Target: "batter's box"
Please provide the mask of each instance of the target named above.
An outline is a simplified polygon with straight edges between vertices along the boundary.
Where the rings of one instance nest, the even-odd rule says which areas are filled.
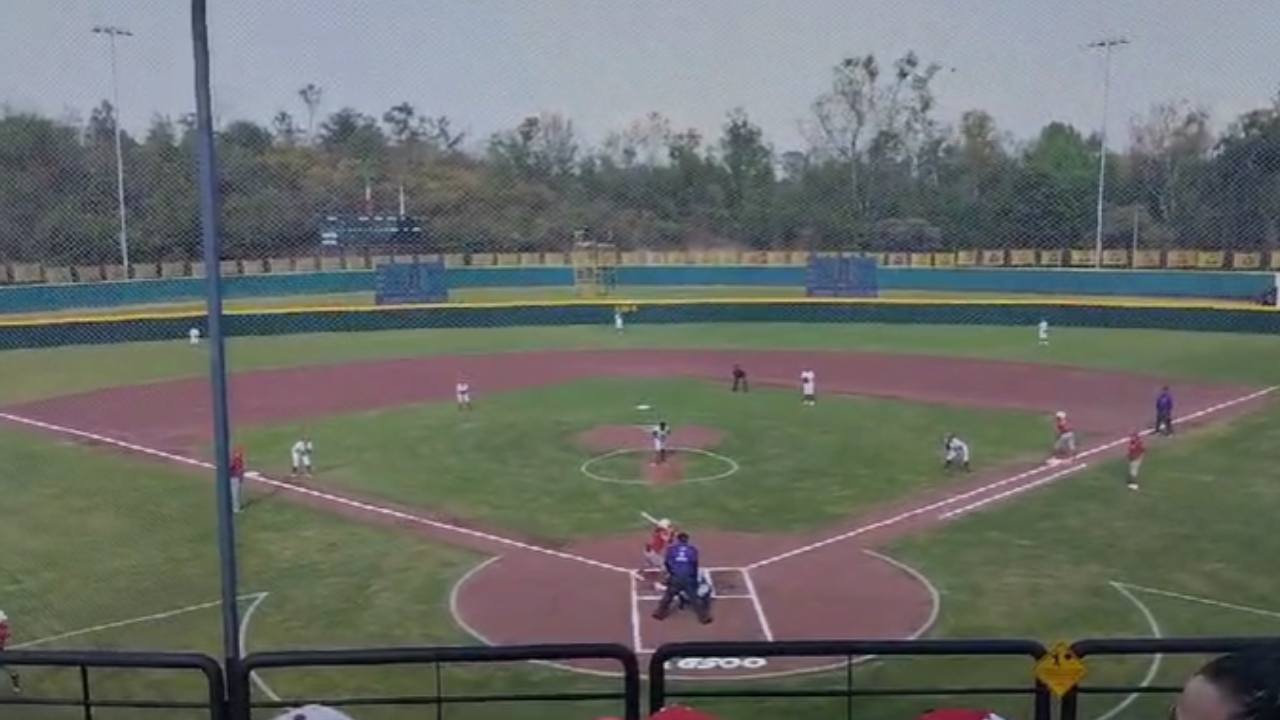
[[[663,644],[685,641],[769,640],[771,636],[762,608],[747,572],[740,568],[709,568],[715,592],[710,608],[713,622],[707,625],[701,625],[691,608],[679,609],[673,607],[671,613],[661,621],[651,617],[661,601],[662,593],[653,587],[654,577],[648,575],[641,581],[633,581],[632,608],[634,637],[633,642],[637,652],[646,653]]]

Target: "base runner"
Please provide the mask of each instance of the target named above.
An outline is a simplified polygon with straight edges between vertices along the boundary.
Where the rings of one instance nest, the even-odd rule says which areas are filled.
[[[242,509],[242,488],[245,469],[245,459],[243,447],[236,447],[232,455],[229,465],[229,478],[232,504],[234,513],[240,513]]]
[[[1139,489],[1138,477],[1145,452],[1145,446],[1140,432],[1135,431],[1129,438],[1127,453],[1128,463],[1128,478],[1127,487],[1131,490],[1135,491]]]
[[[1053,450],[1053,457],[1060,460],[1065,459],[1075,459],[1077,450],[1075,433],[1065,411],[1058,411],[1055,415],[1055,424],[1056,438]]]

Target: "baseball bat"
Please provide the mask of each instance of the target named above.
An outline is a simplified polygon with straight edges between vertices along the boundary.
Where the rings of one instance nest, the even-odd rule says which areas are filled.
[[[640,514],[644,519],[655,526],[659,525],[659,520],[646,512],[642,511],[641,510]]]

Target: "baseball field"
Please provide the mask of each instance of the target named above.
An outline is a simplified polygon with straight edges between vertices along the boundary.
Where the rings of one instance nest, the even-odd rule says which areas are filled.
[[[621,334],[603,326],[398,331],[240,338],[229,341],[233,434],[251,468],[245,511],[237,515],[245,644],[248,650],[559,641],[617,642],[642,652],[676,640],[1021,637],[1050,641],[1091,636],[1253,635],[1280,631],[1271,569],[1280,544],[1264,523],[1280,506],[1280,410],[1271,391],[1280,381],[1280,338],[1260,335],[1056,328],[1043,348],[1030,327],[722,323],[630,326]],[[219,642],[206,346],[172,341],[0,352],[0,497],[4,497],[0,589],[19,647],[190,650],[218,656]],[[271,672],[256,677],[255,698],[264,701],[360,695],[603,687],[599,666],[513,666],[509,667]],[[717,585],[713,624],[701,627],[688,612],[652,621],[657,591],[634,577],[650,527],[641,513],[671,519],[692,536]],[[853,671],[857,686],[872,689],[927,682],[1005,685],[1026,682],[1025,662],[933,659],[860,662]],[[736,658],[671,668],[684,688],[764,681],[800,689],[843,684],[846,668],[819,661]],[[1178,433],[1150,440],[1139,492],[1125,489],[1124,442],[1152,422],[1154,395],[1167,383],[1177,400]],[[1091,663],[1091,681],[1177,685],[1191,662],[1148,659]],[[1119,695],[1086,696],[1086,717],[1145,717],[1167,700]],[[566,718],[564,709],[491,704],[448,708],[448,718]],[[190,694],[181,680],[120,675],[107,692],[123,697]],[[1068,411],[1081,438],[1076,461],[1047,465],[1056,410]],[[973,450],[973,471],[943,471],[940,450],[947,433],[959,433]],[[780,717],[775,701],[702,702],[732,718]],[[673,426],[671,459],[653,468],[645,428],[661,420]],[[872,701],[870,717],[901,717],[943,701],[915,698]],[[304,435],[315,443],[314,475],[291,479],[289,446]],[[33,693],[75,688],[74,675],[47,671],[23,679]],[[416,717],[422,710],[356,706],[358,719]],[[813,408],[800,404],[799,372],[816,372],[819,400]],[[994,696],[967,699],[1019,717],[1027,701]],[[456,408],[453,385],[462,378],[472,386],[474,409]],[[749,373],[750,393],[729,391],[734,363]],[[585,705],[574,718],[617,713],[615,704]],[[29,718],[63,718],[62,710],[32,709]],[[845,702],[812,700],[814,713]]]

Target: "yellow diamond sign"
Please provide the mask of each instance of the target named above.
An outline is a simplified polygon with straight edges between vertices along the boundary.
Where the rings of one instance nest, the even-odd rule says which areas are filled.
[[[1057,697],[1061,697],[1076,687],[1086,674],[1087,670],[1084,664],[1066,642],[1059,642],[1054,644],[1035,665],[1035,677],[1053,692]]]

